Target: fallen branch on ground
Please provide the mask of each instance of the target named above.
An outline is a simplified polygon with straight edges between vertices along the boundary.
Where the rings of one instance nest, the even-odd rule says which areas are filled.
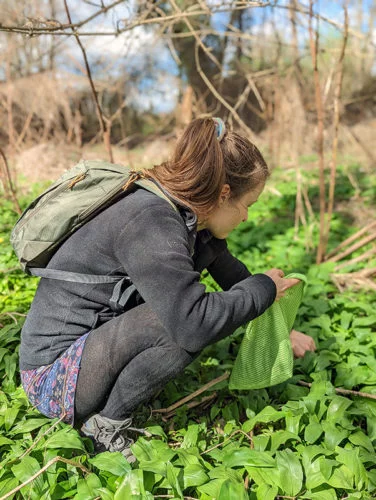
[[[166,414],[170,413],[176,409],[190,401],[204,392],[213,386],[229,378],[230,375],[229,372],[225,372],[224,374],[217,378],[209,382],[194,392],[180,400],[167,408],[158,409],[152,410],[152,413],[157,413]]]
[[[335,392],[338,394],[346,395],[347,396],[351,395],[352,396],[362,397],[376,400],[376,394],[373,394],[356,391],[343,389],[339,388],[334,388]],[[313,385],[310,383],[308,383],[304,381],[298,381],[297,384],[302,386],[309,387],[309,388]]]

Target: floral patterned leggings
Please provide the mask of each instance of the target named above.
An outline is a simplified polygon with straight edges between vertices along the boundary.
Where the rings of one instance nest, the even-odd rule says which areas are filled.
[[[43,414],[50,418],[60,418],[65,422],[74,426],[74,403],[76,387],[83,349],[88,333],[82,336],[76,341],[58,358],[50,365],[43,366],[30,370],[21,370],[21,382],[30,402]]]

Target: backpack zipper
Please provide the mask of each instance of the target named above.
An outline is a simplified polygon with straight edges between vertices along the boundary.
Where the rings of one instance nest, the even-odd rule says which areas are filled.
[[[17,226],[17,230],[21,229],[26,222],[28,221],[29,217],[33,216],[34,217],[45,204],[50,200],[51,196],[47,196],[39,206],[34,209],[32,213],[30,213],[27,208],[24,215],[28,214],[27,218],[22,216],[16,225],[15,230]],[[46,192],[41,194],[40,197],[41,198],[45,196],[50,193],[54,193],[55,195],[69,188],[69,184],[67,187],[66,184],[67,180],[65,183],[55,188],[52,188]]]

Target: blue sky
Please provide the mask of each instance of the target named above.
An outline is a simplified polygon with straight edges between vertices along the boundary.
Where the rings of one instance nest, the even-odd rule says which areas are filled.
[[[92,37],[81,37],[85,46],[96,77],[107,76],[117,76],[125,71],[129,73],[139,72],[138,87],[129,91],[129,101],[142,109],[155,108],[158,112],[168,111],[174,108],[178,94],[177,67],[165,42],[159,37],[156,24],[149,27],[138,27],[117,37],[108,36]],[[270,15],[273,14],[275,25],[279,28],[280,36],[288,43],[290,27],[287,9],[266,7],[250,9],[253,24],[251,34],[263,33],[267,38],[269,31],[271,38],[273,30]],[[116,23],[133,17],[134,0],[130,0],[117,6],[108,13],[97,18],[83,27],[81,31],[113,31]],[[80,73],[79,67],[82,66],[82,55],[74,38],[70,37],[64,40],[60,39],[59,64],[61,68],[76,75]],[[339,23],[343,23],[343,2],[319,0],[315,4],[315,10]],[[68,0],[73,22],[81,21],[96,12],[97,8],[80,0]],[[213,27],[220,31],[226,27],[230,14],[223,12],[212,15],[211,23]],[[340,32],[320,21],[323,42],[326,36],[340,36]],[[368,28],[369,11],[374,0],[363,0],[363,15],[364,29]],[[48,17],[48,0],[39,1],[40,9],[39,13],[24,11],[25,15],[40,15]],[[306,25],[308,20],[300,16],[302,23],[299,33],[300,45],[306,44],[307,34]],[[353,6],[359,4],[358,0],[351,0],[349,9],[351,25],[357,22]],[[61,3],[57,18],[66,23],[66,15]],[[218,0],[206,0],[208,5],[217,4]],[[278,5],[288,5],[288,0],[279,0]],[[106,5],[111,0],[105,0]]]
[[[117,38],[103,37],[96,39],[83,39],[88,47],[90,56],[94,59],[105,52],[117,62],[113,67],[112,71],[116,72],[116,67],[136,68],[141,69],[152,59],[155,69],[155,80],[148,75],[140,85],[140,96],[133,96],[133,101],[141,107],[147,109],[154,106],[159,111],[167,111],[174,108],[177,95],[176,80],[177,68],[168,48],[155,34],[156,27],[147,29],[140,27]],[[281,36],[288,40],[290,27],[287,10],[276,8],[251,8],[253,27],[251,32],[268,32],[271,27],[270,14],[273,13],[275,23],[280,29]],[[132,14],[132,3],[127,2],[127,7],[120,5],[107,15],[95,20],[84,28],[85,30],[94,29],[109,30],[122,18],[128,19]],[[343,2],[322,0],[315,3],[315,10],[339,23],[343,23]],[[95,8],[77,0],[70,0],[73,21],[78,21],[93,12]],[[223,30],[229,19],[229,13],[217,13],[212,16],[212,26],[219,30]],[[331,37],[340,35],[339,31],[320,21],[323,41],[326,35]],[[363,24],[367,26],[369,11],[373,0],[363,0]],[[300,43],[304,45],[307,34],[306,26],[307,22],[301,15],[303,25],[299,31]],[[350,23],[356,22],[355,16],[351,14],[355,0],[349,3]],[[277,3],[282,6],[288,4],[287,0],[281,0]],[[207,0],[207,4],[216,4],[217,0]]]

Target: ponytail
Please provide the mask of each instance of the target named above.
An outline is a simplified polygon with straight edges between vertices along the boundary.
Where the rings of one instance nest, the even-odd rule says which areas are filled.
[[[143,172],[147,175],[154,178],[162,184],[172,195],[194,211],[198,217],[208,214],[216,205],[220,195],[222,187],[226,179],[223,154],[217,135],[218,128],[215,121],[211,118],[201,118],[193,121],[189,124],[175,146],[173,154],[170,160]]]
[[[247,139],[234,132],[227,130],[223,121],[219,118],[198,118],[189,124],[178,141],[173,152],[171,159],[150,169],[143,170],[143,176],[155,179],[175,198],[191,209],[202,221],[217,206],[223,186],[226,182],[231,187],[231,198],[235,200],[254,187],[261,181],[265,181],[269,173],[268,168],[259,150]]]

